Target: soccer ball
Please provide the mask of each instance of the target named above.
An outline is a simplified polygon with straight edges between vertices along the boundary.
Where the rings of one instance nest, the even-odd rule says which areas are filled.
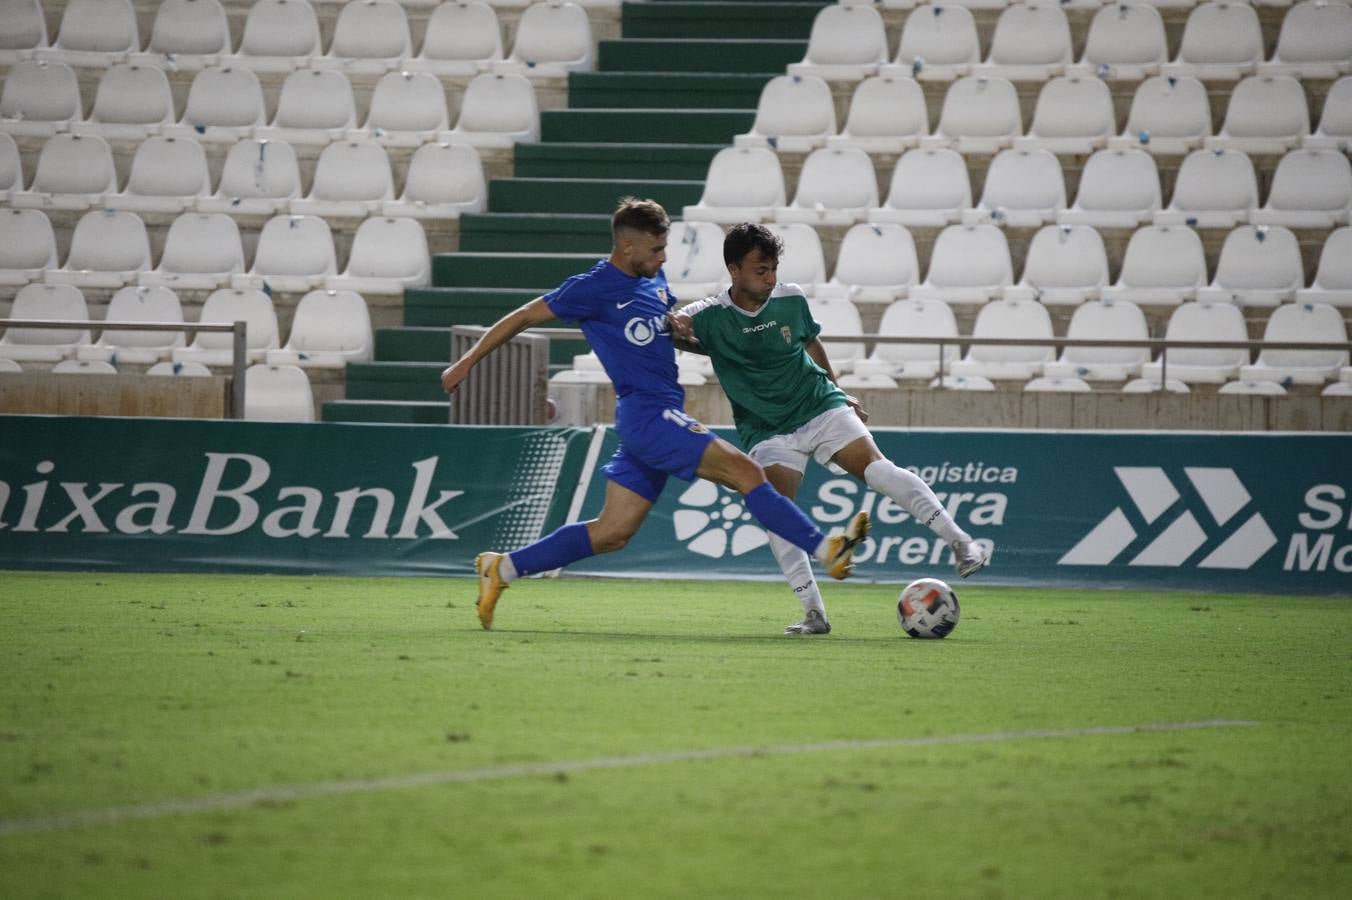
[[[897,605],[897,616],[902,630],[914,638],[944,638],[956,628],[960,615],[960,605],[955,592],[944,582],[937,579],[928,578],[915,581],[905,587],[900,594]]]

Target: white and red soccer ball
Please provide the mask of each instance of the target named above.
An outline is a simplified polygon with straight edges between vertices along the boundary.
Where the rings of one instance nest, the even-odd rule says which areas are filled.
[[[897,616],[902,630],[914,638],[944,638],[956,628],[960,617],[960,605],[956,595],[949,585],[939,579],[925,578],[912,582],[903,589],[897,602]]]

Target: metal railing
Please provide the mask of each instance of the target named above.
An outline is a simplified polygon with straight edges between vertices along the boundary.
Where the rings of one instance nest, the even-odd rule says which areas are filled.
[[[229,418],[242,419],[244,415],[245,391],[244,373],[247,366],[247,323],[243,321],[227,323],[142,322],[47,319],[26,319],[0,318],[0,328],[18,327],[34,329],[78,330],[99,331],[116,330],[184,333],[207,332],[232,334],[231,394]]]

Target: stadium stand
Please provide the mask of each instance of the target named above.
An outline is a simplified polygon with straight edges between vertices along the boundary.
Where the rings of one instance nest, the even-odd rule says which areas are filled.
[[[836,134],[835,108],[830,88],[825,81],[814,75],[784,75],[773,78],[765,84],[758,103],[756,117],[751,130],[734,138],[734,147],[769,147],[778,151],[807,153],[824,146],[829,137]]]
[[[971,346],[963,358],[954,362],[952,372],[954,376],[978,376],[993,380],[1027,380],[1042,374],[1043,366],[1054,359],[1054,349],[1050,346],[1033,346],[985,344]],[[1046,307],[1036,301],[1015,299],[993,300],[980,308],[971,336],[982,338],[1013,338],[1026,339],[1049,338],[1053,336],[1052,323]]]
[[[246,359],[251,362],[261,361],[268,350],[279,348],[278,323],[272,300],[260,290],[222,288],[211,293],[203,304],[198,321],[203,323],[222,324],[243,321],[246,325]],[[198,332],[188,346],[174,350],[170,356],[174,363],[195,363],[211,366],[222,367],[231,365],[233,348],[231,335],[217,332]]]
[[[222,213],[189,213],[177,216],[169,226],[158,268],[140,273],[137,283],[143,286],[163,286],[181,290],[211,291],[228,285],[232,277],[244,271],[244,252],[240,230],[234,219]]]
[[[1047,149],[1025,150],[1008,149],[997,154],[989,167],[981,197],[976,207],[963,213],[963,222],[971,224],[990,221],[1002,222],[1010,226],[1035,227],[1055,220],[1057,213],[1066,207],[1065,180],[1060,163],[1055,155]]]
[[[919,84],[909,77],[882,75],[863,80],[854,90],[845,123],[839,134],[832,134],[826,138],[826,147],[854,147],[870,153],[899,153],[918,144],[919,139],[929,133],[927,103]]]
[[[342,71],[319,69],[298,69],[287,76],[281,91],[276,113],[270,125],[264,126],[259,122],[251,134],[257,139],[285,141],[293,145],[311,144],[325,146],[346,136],[357,124],[355,102],[349,79]]]
[[[1029,246],[1022,275],[1017,283],[1004,291],[1005,299],[1036,300],[1048,306],[1078,305],[1090,299],[1098,299],[1108,283],[1109,271],[1107,255],[1103,240],[1098,231],[1086,225],[1046,225],[1038,230]]]
[[[857,304],[888,303],[905,297],[908,291],[919,279],[919,265],[914,239],[906,227],[896,224],[859,223],[852,226],[842,239],[832,277],[817,291],[819,296],[833,295],[847,298]]]
[[[963,5],[949,3],[934,3],[921,8],[907,17],[899,40],[898,49],[893,65],[881,67],[880,74],[892,77],[913,77],[922,81],[950,81],[971,74],[973,67],[980,62],[980,42],[973,13]]]
[[[778,156],[768,148],[743,147],[721,149],[710,163],[703,191],[698,203],[684,207],[681,217],[688,221],[703,221],[729,225],[748,220],[757,221],[772,217],[775,209],[785,206],[785,185]]]
[[[1283,350],[1266,348],[1261,350],[1254,364],[1241,367],[1238,376],[1243,381],[1320,384],[1338,377],[1339,370],[1350,362],[1346,350]],[[1263,337],[1264,342],[1310,342],[1347,343],[1347,334],[1342,315],[1330,305],[1319,303],[1289,303],[1275,308],[1267,321]]]
[[[57,362],[73,355],[77,347],[91,343],[90,329],[84,328],[58,329],[30,328],[14,326],[7,329],[0,339],[0,357],[23,362]],[[68,320],[74,322],[86,322],[90,320],[89,310],[83,294],[76,286],[65,284],[29,284],[20,289],[14,299],[10,316],[17,319]]]
[[[202,198],[196,203],[199,212],[267,216],[288,209],[292,200],[301,196],[301,174],[295,151],[289,142],[250,138],[232,144],[225,159],[218,188],[214,195]]]
[[[171,63],[177,71],[191,71],[218,64],[221,56],[231,51],[231,38],[225,9],[218,0],[163,0],[158,7],[144,54],[131,54],[129,58],[132,63],[147,67]]]
[[[1294,293],[1303,283],[1303,265],[1296,237],[1291,230],[1282,226],[1240,226],[1227,235],[1212,284],[1198,289],[1198,300],[1227,301],[1243,306],[1275,306],[1294,299]]]
[[[1167,226],[1155,225],[1141,228],[1133,233],[1126,249],[1118,281],[1102,291],[1104,299],[1131,301],[1140,304],[1172,306],[1196,298],[1197,291],[1206,284],[1207,267],[1202,240],[1196,231],[1186,226]]]
[[[987,58],[972,68],[973,75],[1006,78],[1012,81],[1044,81],[1063,72],[1072,61],[1072,45],[1069,23],[1061,6],[1050,4],[1012,4],[999,13]]]
[[[957,151],[945,148],[909,150],[898,161],[884,205],[869,212],[868,219],[871,223],[937,227],[960,222],[963,211],[973,207],[971,183],[966,163]]]
[[[816,149],[807,158],[803,165],[794,199],[790,205],[777,207],[773,214],[776,221],[782,223],[801,223],[828,225],[848,225],[863,220],[870,210],[878,206],[878,188],[873,163],[867,154],[858,148],[837,148]]]
[[[1304,89],[1296,79],[1287,75],[1260,75],[1243,78],[1231,94],[1225,118],[1218,133],[1204,140],[1204,147],[1240,150],[1248,154],[1279,154],[1299,145],[1309,131],[1309,113]]]
[[[1297,290],[1295,300],[1302,303],[1321,302],[1337,307],[1352,307],[1352,227],[1344,226],[1333,231],[1327,238],[1321,250],[1317,272],[1310,287]]]
[[[417,55],[402,62],[404,71],[430,73],[442,77],[477,75],[487,64],[503,59],[502,35],[497,15],[492,6],[481,2],[448,2],[437,5],[428,20],[422,44]]]
[[[310,422],[315,420],[313,396],[310,380],[302,368],[292,365],[272,365],[260,364],[251,366],[245,371],[246,393],[244,419],[252,421]]]
[[[76,360],[109,362],[117,366],[124,363],[149,364],[167,360],[173,350],[185,346],[185,335],[181,332],[175,332],[104,329],[95,343],[76,347]],[[171,290],[164,287],[142,287],[128,286],[116,291],[108,305],[106,320],[122,322],[183,322],[184,318],[180,298]]]
[[[1013,283],[1013,266],[1007,239],[1003,231],[991,224],[951,225],[944,228],[936,239],[929,267],[922,282],[911,290],[910,296],[919,299],[936,299],[951,303],[979,304],[1001,297],[1005,289]]]
[[[945,93],[938,126],[932,134],[921,139],[921,147],[950,147],[964,154],[994,153],[1011,146],[1014,139],[1023,133],[1018,95],[1012,83],[1002,77],[965,76],[955,80]]]
[[[1162,199],[1159,172],[1154,158],[1143,150],[1130,148],[1096,151],[1085,163],[1080,175],[1079,187],[1073,205],[1057,213],[1057,221],[1062,224],[1088,225],[1099,228],[1133,228],[1151,221],[1161,207]]]
[[[547,2],[531,3],[521,17],[512,49],[506,59],[492,62],[488,68],[496,74],[516,73],[532,78],[566,78],[569,72],[592,70],[594,63],[594,42],[589,19],[585,10],[576,3],[547,0]]]
[[[102,209],[88,211],[81,217],[74,230],[69,254],[63,267],[47,271],[43,279],[50,284],[68,284],[83,288],[118,288],[135,282],[140,272],[151,269],[151,256],[149,238],[143,220],[135,212]]]
[[[806,54],[802,61],[788,66],[789,75],[811,75],[834,81],[858,81],[877,72],[879,66],[887,61],[887,40],[882,16],[872,7],[849,5],[827,5],[818,12],[812,26]]]
[[[20,60],[10,67],[0,94],[0,124],[8,134],[16,136],[48,137],[56,133],[61,124],[81,118],[81,99],[74,70],[65,63],[54,61]]]
[[[116,64],[109,67],[99,80],[92,110],[87,120],[72,123],[71,130],[77,133],[98,134],[109,140],[142,140],[157,133],[164,126],[174,122],[174,104],[169,81],[162,69],[155,65]]]
[[[937,300],[905,299],[887,306],[878,329],[880,335],[949,338],[956,338],[958,334],[956,320],[951,308],[944,302]],[[885,367],[884,373],[899,379],[932,379],[938,374],[940,354],[940,345],[923,343],[909,344],[878,343],[868,361]],[[942,356],[946,367],[958,358],[959,344],[955,341],[943,345]]]
[[[1103,6],[1095,13],[1087,34],[1080,63],[1067,67],[1067,72],[1082,77],[1103,76],[1115,81],[1139,81],[1159,73],[1161,67],[1167,60],[1167,39],[1163,20],[1157,7],[1144,3],[1120,3]]]
[[[1067,346],[1056,361],[1048,361],[1044,367],[1044,375],[1057,378],[1076,378],[1086,381],[1102,381],[1121,382],[1139,374],[1149,355],[1146,348],[1078,346]],[[1098,340],[1124,339],[1129,340],[1145,340],[1149,337],[1147,321],[1139,306],[1129,301],[1091,300],[1076,308],[1067,331],[1067,337]]]
[[[1062,76],[1047,81],[1040,90],[1032,121],[1026,135],[1014,139],[1014,149],[1042,149],[1058,154],[1089,154],[1105,146],[1108,139],[1116,133],[1114,112],[1111,95],[1106,82],[1094,76]]]
[[[106,197],[103,204],[109,208],[144,213],[176,214],[196,206],[197,202],[210,194],[211,182],[206,157],[201,145],[191,138],[157,136],[147,138],[138,145],[132,161],[130,174],[124,191]]]
[[[0,209],[0,285],[20,286],[42,279],[45,272],[58,267],[57,246],[54,231],[46,213],[33,209]]]
[[[139,31],[135,12],[129,0],[68,0],[63,11],[59,28],[51,49],[39,50],[39,58],[79,66],[106,66],[139,49]]]
[[[297,305],[288,340],[282,348],[266,351],[265,361],[268,366],[290,365],[305,368],[343,368],[350,362],[366,362],[372,356],[373,334],[366,302],[360,295],[350,290],[319,290],[306,293]]]
[[[1202,383],[1222,383],[1236,376],[1241,365],[1247,365],[1250,358],[1249,352],[1241,349],[1178,348],[1169,352],[1166,360],[1146,363],[1142,367],[1143,379],[1159,383],[1162,370],[1166,368],[1169,376],[1187,384]],[[1165,335],[1166,341],[1245,341],[1249,337],[1240,308],[1231,303],[1200,300],[1180,305],[1170,317]]]

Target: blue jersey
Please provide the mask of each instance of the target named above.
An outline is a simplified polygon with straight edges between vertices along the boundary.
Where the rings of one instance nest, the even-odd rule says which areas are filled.
[[[684,392],[678,383],[674,349],[666,316],[675,299],[671,295],[663,271],[652,278],[628,276],[604,258],[588,271],[569,278],[543,298],[552,312],[561,320],[578,323],[615,387],[618,399],[637,393],[644,401],[679,408],[684,404]]]

